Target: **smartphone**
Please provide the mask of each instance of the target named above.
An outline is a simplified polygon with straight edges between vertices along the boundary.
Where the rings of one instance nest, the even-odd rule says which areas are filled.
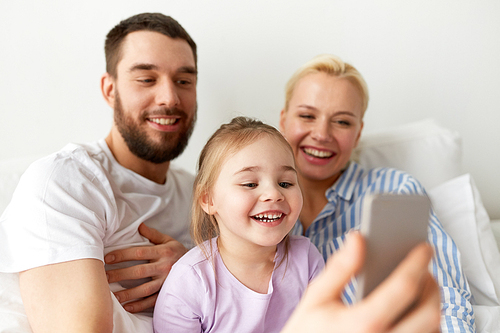
[[[390,274],[414,247],[420,243],[427,241],[427,233],[430,210],[430,201],[427,196],[417,195],[375,194],[365,196],[362,207],[360,231],[365,239],[367,248],[365,264],[361,272],[358,276],[357,300],[364,298],[389,276]]]

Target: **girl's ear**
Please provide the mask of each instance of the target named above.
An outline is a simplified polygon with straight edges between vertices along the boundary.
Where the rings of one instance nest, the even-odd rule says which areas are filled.
[[[215,210],[213,202],[208,192],[206,192],[202,194],[199,200],[199,203],[202,209],[209,215],[213,215],[215,214]]]

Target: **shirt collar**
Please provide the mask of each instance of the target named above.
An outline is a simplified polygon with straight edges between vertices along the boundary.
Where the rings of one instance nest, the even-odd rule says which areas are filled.
[[[339,197],[346,201],[350,201],[353,195],[356,185],[356,181],[363,172],[364,170],[360,165],[353,161],[351,161],[341,175],[337,180],[331,187],[326,190],[325,195],[329,202],[335,201],[335,197]]]

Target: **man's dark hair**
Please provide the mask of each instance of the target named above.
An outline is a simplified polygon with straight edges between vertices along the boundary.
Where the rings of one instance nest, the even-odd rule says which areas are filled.
[[[123,55],[121,53],[123,41],[128,34],[132,32],[146,30],[160,33],[172,38],[179,38],[185,40],[191,46],[196,66],[197,60],[196,44],[185,30],[176,20],[169,16],[164,15],[160,13],[142,13],[121,21],[120,23],[110,30],[106,37],[105,46],[106,70],[111,76],[116,78],[117,74],[117,65]]]

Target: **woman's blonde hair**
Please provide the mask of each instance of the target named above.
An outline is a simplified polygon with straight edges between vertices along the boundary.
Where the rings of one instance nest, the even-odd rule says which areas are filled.
[[[292,76],[287,83],[285,89],[285,106],[284,111],[288,110],[290,100],[293,94],[295,87],[299,80],[309,74],[316,73],[326,73],[330,75],[349,80],[359,91],[361,95],[363,108],[363,115],[367,108],[369,99],[368,87],[363,77],[355,67],[343,61],[339,58],[333,55],[323,54],[315,57],[299,68]]]
[[[258,120],[245,117],[235,117],[230,122],[222,125],[210,138],[202,150],[198,162],[198,171],[194,183],[193,194],[191,230],[192,238],[205,254],[207,258],[211,257],[211,246],[208,249],[203,246],[203,242],[219,235],[219,228],[216,220],[213,215],[207,214],[201,207],[200,202],[204,197],[209,199],[213,188],[220,173],[223,163],[230,157],[246,146],[254,142],[265,135],[274,139],[283,145],[284,149],[289,149],[293,157],[293,152],[290,146],[286,140],[277,129]],[[285,240],[288,244],[288,235]]]

